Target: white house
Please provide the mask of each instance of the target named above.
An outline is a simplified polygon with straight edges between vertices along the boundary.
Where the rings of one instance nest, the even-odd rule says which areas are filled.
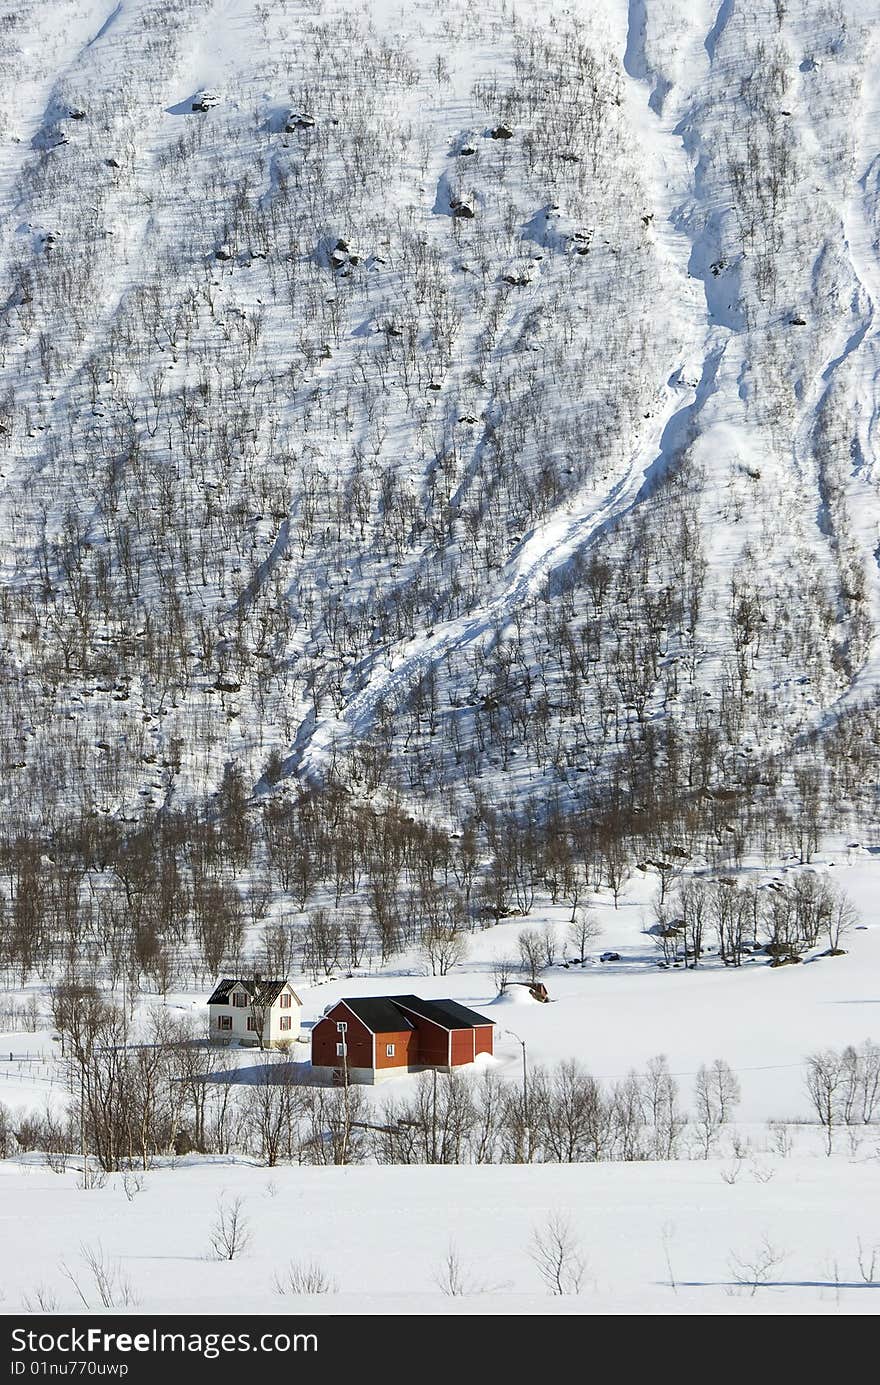
[[[261,1031],[263,1047],[273,1047],[296,1041],[300,1032],[302,1004],[287,980],[265,980],[258,975],[250,979],[223,978],[219,983],[207,1002],[209,1009],[209,1038],[216,1043],[229,1043],[233,1041],[246,1045],[258,1045]]]

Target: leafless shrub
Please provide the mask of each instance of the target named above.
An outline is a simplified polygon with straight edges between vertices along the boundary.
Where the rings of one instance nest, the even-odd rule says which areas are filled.
[[[118,1262],[109,1257],[100,1244],[92,1246],[81,1242],[80,1252],[84,1265],[90,1276],[101,1306],[108,1310],[123,1307],[136,1307],[138,1303],[130,1282]],[[85,1308],[91,1312],[93,1306],[82,1287],[80,1279],[63,1260],[60,1267],[62,1273],[73,1286]]]
[[[771,1120],[766,1123],[774,1151],[782,1158],[788,1157],[792,1149],[792,1138],[790,1130],[784,1121]]]
[[[557,1296],[580,1294],[586,1270],[586,1261],[580,1251],[578,1240],[570,1219],[560,1212],[553,1212],[546,1223],[533,1229],[528,1253],[550,1293]]]
[[[575,906],[572,918],[567,931],[567,940],[581,963],[585,962],[587,953],[602,935],[602,927],[589,905],[581,904]]]
[[[326,1272],[320,1264],[315,1261],[290,1261],[282,1273],[276,1272],[273,1278],[274,1292],[280,1296],[291,1295],[313,1295],[338,1292],[338,1282]]]
[[[833,1136],[840,1117],[840,1098],[846,1079],[846,1068],[840,1054],[833,1050],[829,1049],[809,1055],[807,1062],[806,1085],[814,1110],[825,1133],[825,1152],[830,1158],[833,1148]]]
[[[739,1255],[733,1253],[729,1256],[728,1263],[738,1286],[750,1289],[750,1296],[754,1296],[759,1288],[765,1287],[772,1281],[775,1274],[786,1259],[786,1253],[773,1246],[765,1233],[760,1244],[753,1252]]]
[[[764,1184],[772,1180],[775,1175],[775,1171],[771,1166],[760,1163],[757,1159],[753,1159],[750,1170],[753,1180],[759,1183]]]
[[[736,1157],[733,1162],[720,1170],[720,1174],[722,1181],[729,1185],[733,1185],[736,1183],[742,1168],[742,1157]]]
[[[527,974],[530,980],[535,982],[546,964],[546,955],[543,936],[538,929],[522,929],[518,935],[517,941],[520,954],[522,970]]]
[[[860,1237],[857,1241],[857,1259],[860,1275],[864,1283],[871,1285],[878,1285],[878,1272],[880,1272],[880,1245],[875,1244],[869,1247],[864,1246]]]
[[[55,1293],[44,1285],[40,1284],[33,1289],[31,1294],[25,1294],[22,1298],[22,1305],[25,1311],[30,1314],[51,1314],[59,1312],[59,1302]]]
[[[465,1269],[457,1248],[451,1241],[445,1258],[433,1277],[435,1282],[445,1295],[453,1297],[464,1296],[480,1291],[474,1283],[470,1275]]]
[[[93,1160],[87,1159],[82,1166],[77,1181],[77,1188],[81,1190],[89,1190],[102,1189],[107,1184],[107,1173]]]
[[[677,1283],[672,1264],[671,1251],[672,1241],[675,1229],[674,1224],[666,1221],[661,1228],[661,1242],[663,1247],[664,1257],[669,1278],[670,1287],[677,1293]]]
[[[243,1213],[244,1199],[237,1196],[227,1203],[221,1195],[217,1205],[217,1215],[210,1234],[210,1243],[214,1253],[213,1258],[220,1260],[233,1260],[244,1252],[251,1240],[251,1235],[249,1225]]]
[[[506,990],[512,979],[519,969],[519,964],[508,957],[498,956],[493,961],[493,982],[498,994],[503,994]]]
[[[146,1181],[143,1174],[131,1169],[126,1169],[122,1175],[122,1185],[127,1201],[132,1202],[137,1195],[145,1189]]]

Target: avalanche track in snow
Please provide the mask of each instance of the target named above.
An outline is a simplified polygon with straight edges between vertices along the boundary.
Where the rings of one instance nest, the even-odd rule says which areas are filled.
[[[335,752],[368,733],[380,704],[399,702],[429,669],[452,651],[491,638],[506,626],[519,605],[539,590],[551,574],[592,544],[654,491],[672,461],[693,435],[696,417],[713,391],[725,344],[712,330],[700,286],[688,272],[694,244],[677,226],[680,205],[690,183],[690,171],[678,126],[680,113],[655,100],[655,76],[644,60],[641,7],[629,9],[623,67],[629,80],[623,93],[631,122],[646,152],[645,173],[653,209],[658,248],[670,281],[675,285],[675,307],[687,346],[671,364],[669,376],[658,392],[653,415],[636,450],[609,486],[600,492],[591,489],[570,500],[523,538],[504,566],[494,596],[464,617],[443,623],[376,656],[339,716],[306,719],[284,767],[284,774],[318,778]]]
[[[876,66],[880,53],[880,42],[876,38],[864,60],[860,119],[855,140],[853,189],[842,210],[847,256],[860,291],[862,325],[847,345],[843,358],[851,368],[857,370],[854,458],[848,493],[850,512],[861,552],[869,558],[869,597],[875,632],[869,656],[834,711],[877,691],[880,686],[880,576],[880,525],[878,521],[876,453],[880,400],[880,325],[877,318],[880,290],[880,155],[877,151],[876,132],[880,123],[880,85]],[[825,373],[830,375],[838,362]]]

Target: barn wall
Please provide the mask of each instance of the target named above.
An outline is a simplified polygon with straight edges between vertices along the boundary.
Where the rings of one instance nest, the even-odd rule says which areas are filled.
[[[337,1056],[336,1047],[341,1038],[335,1026],[337,1020],[346,1021],[349,1027],[346,1036],[348,1047],[348,1068],[372,1069],[373,1061],[372,1034],[353,1013],[343,1006],[339,1005],[317,1023],[312,1030],[312,1066],[333,1067],[341,1066],[343,1060]]]
[[[415,1031],[409,1030],[376,1034],[376,1070],[404,1067],[408,1066],[416,1037]],[[387,1057],[385,1048],[389,1044],[395,1044],[395,1053],[393,1057]]]
[[[449,1032],[428,1020],[412,1013],[411,1017],[417,1028],[418,1040],[411,1050],[413,1064],[447,1065],[449,1061]]]
[[[330,1086],[339,1087],[344,1084],[344,1069],[335,1067],[312,1065],[312,1076],[317,1080]],[[378,1074],[371,1068],[349,1068],[348,1073],[349,1086],[366,1085],[373,1085],[383,1074]],[[387,1070],[385,1075],[390,1076],[396,1075],[392,1070]]]
[[[487,1053],[491,1055],[494,1051],[494,1027],[491,1025],[479,1026],[475,1031],[476,1039],[476,1054]]]
[[[474,1058],[474,1029],[452,1030],[452,1067],[472,1062]]]

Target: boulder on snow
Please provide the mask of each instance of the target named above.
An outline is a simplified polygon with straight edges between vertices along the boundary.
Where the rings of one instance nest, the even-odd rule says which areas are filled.
[[[575,231],[569,238],[569,245],[571,250],[578,255],[585,256],[589,253],[593,234],[592,230],[587,230],[583,231]]]
[[[477,150],[475,132],[471,130],[462,130],[453,140],[450,152],[453,157],[470,157],[476,154]]]
[[[501,281],[515,287],[526,287],[531,281],[531,277],[527,270],[514,266],[505,271],[501,276]]]
[[[335,270],[341,270],[346,269],[350,266],[356,266],[360,260],[360,255],[351,250],[348,242],[340,238],[329,252],[328,259],[330,266]]]
[[[198,92],[194,97],[191,103],[191,110],[194,112],[207,112],[220,103],[220,96],[214,91],[209,89],[205,89]]]
[[[497,1005],[507,1005],[530,1006],[536,1003],[540,1003],[532,992],[528,984],[523,982],[507,982],[493,1003]]]
[[[284,133],[290,133],[313,128],[316,124],[316,120],[314,116],[307,112],[300,112],[292,111],[287,116],[284,127]]]

